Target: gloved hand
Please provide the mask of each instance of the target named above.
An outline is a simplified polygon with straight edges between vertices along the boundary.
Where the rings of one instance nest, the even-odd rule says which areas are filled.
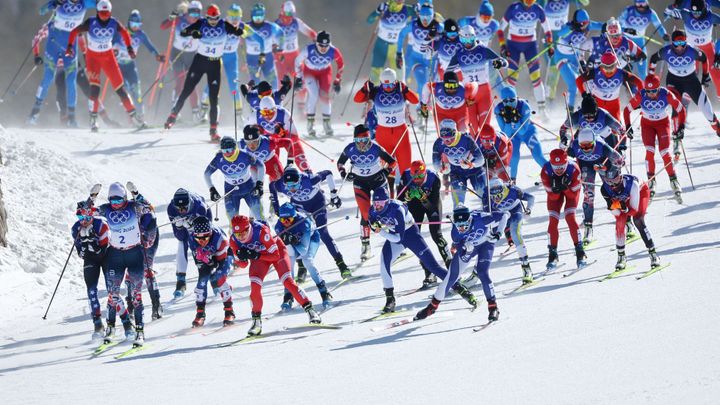
[[[629,210],[625,201],[621,201],[619,202],[620,206],[620,211],[624,213],[627,213]]]
[[[34,62],[35,66],[40,66],[44,64],[43,58],[39,55],[34,57]],[[717,58],[716,59],[717,61]]]
[[[193,30],[191,33],[192,38],[197,39],[203,38],[202,37],[202,33],[198,30]]]
[[[623,151],[627,150],[627,146],[626,142],[621,142],[617,147],[618,152],[625,152]]]
[[[388,8],[388,6],[387,2],[381,2],[376,9],[376,11],[377,13],[382,15]]]
[[[492,67],[498,70],[500,69],[508,66],[508,62],[504,59],[502,58],[499,58],[492,60]]]
[[[243,97],[247,97],[247,95],[249,91],[248,86],[245,84],[241,84],[239,88],[240,88],[240,91],[243,96]]]
[[[263,194],[263,181],[256,181],[255,186],[252,191],[252,195],[258,198],[260,198]]]
[[[702,75],[701,84],[705,87],[709,86],[709,85],[711,81],[709,73],[703,73]]]
[[[504,57],[505,58],[509,58],[510,56],[510,54],[506,45],[501,45],[500,48],[500,55]]]
[[[531,210],[528,205],[523,208],[523,213],[525,217],[527,217],[531,216]]]
[[[472,169],[474,166],[473,162],[469,160],[465,159],[463,159],[460,163],[460,167],[467,170]]]
[[[74,56],[74,49],[72,46],[68,46],[65,52],[64,56],[68,58],[73,58]]]
[[[502,235],[498,232],[492,231],[494,232],[490,232],[488,236],[488,241],[492,243],[494,243],[500,240],[501,236]]]
[[[398,69],[402,69],[403,67],[403,57],[402,53],[396,53],[395,60],[396,66]]]
[[[338,94],[339,94],[341,90],[341,80],[340,78],[336,78],[333,82],[333,89],[337,95]]]
[[[429,110],[427,104],[425,104],[421,102],[420,105],[419,112],[420,116],[421,116],[426,119],[429,118]]]
[[[280,81],[281,87],[290,88],[290,87],[292,83],[291,79],[289,75],[285,74]]]
[[[134,50],[132,46],[128,46],[127,48],[127,52],[131,59],[135,59],[136,57],[135,51]]]
[[[547,51],[549,58],[552,58],[554,56],[555,50],[554,46],[551,44]]]
[[[670,42],[671,38],[669,34],[665,33],[662,37],[663,40],[666,44]]]
[[[679,9],[671,5],[664,10],[664,15],[675,19],[681,19],[682,15]]]
[[[285,132],[284,125],[282,122],[277,122],[275,126],[274,133],[274,134],[282,136],[284,133]]]
[[[633,138],[634,140],[634,131],[632,127],[633,126],[628,126],[626,129],[625,133],[627,138],[632,140]]]
[[[272,53],[279,53],[283,50],[282,49],[279,45],[275,44],[273,44],[271,49]]]
[[[716,53],[714,56],[713,67],[716,69],[720,69],[720,53]]]
[[[673,134],[673,140],[678,141],[680,141],[684,139],[684,128],[685,130],[684,124],[680,124],[676,130]]]
[[[441,165],[439,172],[444,175],[450,173],[451,169],[450,165],[446,162],[442,162]]]
[[[340,208],[342,203],[342,202],[338,195],[337,194],[337,189],[332,189],[331,192],[330,204],[334,207],[336,208]]]
[[[623,32],[628,34],[632,36],[636,36],[637,34],[637,30],[633,28],[627,27],[628,28],[623,28]]]
[[[252,260],[256,260],[260,257],[260,253],[254,250],[252,250],[247,248],[241,247],[238,251],[239,253],[242,249],[243,252],[239,258],[239,260],[243,261]]]
[[[210,193],[210,197],[213,202],[219,201],[222,197],[221,196],[218,192],[214,186],[209,189]]]
[[[165,55],[161,54],[157,54],[159,55],[156,55],[156,61],[162,63],[164,63],[166,59]]]
[[[376,221],[372,222],[369,225],[370,228],[373,232],[378,233],[382,230],[382,225],[380,222]]]
[[[264,53],[262,53],[258,55],[258,65],[262,66],[264,65],[266,61],[266,57]]]

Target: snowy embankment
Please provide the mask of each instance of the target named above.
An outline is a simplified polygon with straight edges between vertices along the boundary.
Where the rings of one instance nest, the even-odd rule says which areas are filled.
[[[505,246],[499,245],[492,269],[502,321],[477,334],[471,328],[486,322],[485,300],[474,313],[456,296],[443,302],[438,313],[428,320],[377,333],[370,329],[391,322],[352,323],[372,316],[384,303],[378,271],[381,240],[373,236],[374,258],[356,273],[367,277],[333,293],[343,304],[322,316],[326,323],[344,325],[341,330],[282,330],[307,321],[301,310],[263,322],[267,338],[230,348],[220,345],[243,337],[249,325],[248,278],[244,271],[230,278],[239,326],[218,334],[170,337],[190,327],[195,307],[191,297],[168,310],[166,320],[146,324],[147,350],[122,362],[113,358],[121,348],[91,359],[90,328],[80,262],[72,258],[47,321],[40,319],[70,246],[69,230],[76,201],[85,197],[91,184],[132,180],[157,207],[160,224],[166,222],[165,206],[179,185],[207,194],[201,173],[217,147],[206,142],[206,130],[178,129],[166,134],[155,131],[132,135],[123,130],[92,135],[83,130],[69,131],[10,129],[0,139],[6,161],[1,173],[10,220],[10,249],[0,249],[0,323],[0,387],[12,403],[67,402],[81,398],[106,398],[109,381],[143,402],[215,400],[249,403],[329,401],[335,403],[451,403],[462,401],[513,403],[715,403],[720,396],[719,300],[716,287],[720,284],[718,237],[720,214],[717,141],[696,112],[690,115],[697,125],[688,131],[686,146],[696,190],[692,191],[684,165],[676,168],[685,193],[682,207],[672,199],[666,174],[658,176],[658,194],[646,217],[661,258],[673,265],[645,280],[634,279],[650,263],[641,241],[628,246],[629,260],[638,270],[612,281],[597,283],[614,266],[614,225],[599,196],[595,215],[597,247],[587,253],[599,262],[568,279],[556,274],[522,294],[506,297],[503,293],[518,285],[521,270],[515,254],[496,259]],[[523,228],[534,272],[544,269],[547,215],[544,192],[533,184],[538,167],[524,156],[519,183],[537,196],[536,208]],[[329,216],[333,219],[350,214],[351,220],[330,226],[349,265],[359,259],[358,229],[351,186],[342,188],[343,207]],[[170,298],[174,284],[175,239],[165,226],[156,260],[163,302]],[[423,277],[416,260],[410,258],[393,269],[397,291],[416,287]],[[278,310],[282,291],[273,272],[265,280],[265,314]],[[349,128],[337,126],[335,139],[310,142],[335,157],[349,138]],[[399,306],[409,308],[408,317],[428,302],[427,292],[397,298]],[[320,270],[330,284],[340,279],[325,248],[319,250]],[[568,233],[561,221],[560,261],[575,262]],[[222,318],[222,306],[215,300],[208,304],[207,330],[218,328]],[[634,172],[643,176],[643,146],[634,141]],[[332,168],[334,164],[308,149],[315,170]],[[546,155],[557,141],[543,133],[543,145]],[[311,299],[318,301],[318,292],[311,283],[304,285]],[[221,211],[219,224],[226,227],[227,219]],[[452,203],[446,198],[444,209],[450,213]],[[480,205],[468,195],[471,208]],[[197,274],[190,264],[189,276]]]

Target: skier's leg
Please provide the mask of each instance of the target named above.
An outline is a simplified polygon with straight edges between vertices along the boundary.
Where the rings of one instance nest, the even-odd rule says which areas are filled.
[[[302,261],[315,284],[318,285],[325,282],[324,281],[317,268],[314,263],[314,259],[317,253],[319,247],[320,241],[320,236],[318,232],[315,232],[311,238],[310,244],[306,253],[302,258]]]
[[[595,185],[594,184],[596,171],[593,168],[587,165],[583,165],[581,168],[581,177],[583,184],[583,205],[584,222],[586,224],[593,224],[594,208]]]
[[[527,129],[524,140],[531,152],[531,154],[536,163],[542,168],[547,162],[543,154],[542,146],[538,138],[536,127],[532,125]]]
[[[377,83],[381,72],[390,58],[394,60],[394,54],[390,56],[389,52],[390,44],[386,41],[376,37],[372,55],[371,64],[370,81]],[[398,74],[398,80],[400,77]]]
[[[559,239],[558,227],[560,216],[559,212],[563,202],[563,195],[552,194],[548,193],[546,204],[549,218],[548,219],[548,225],[547,230],[550,246],[557,247]]]
[[[486,242],[476,248],[478,250],[477,263],[475,268],[475,272],[482,284],[483,292],[485,297],[488,302],[495,301],[496,299],[494,288],[494,285],[489,275],[489,271],[494,251],[494,243]]]
[[[216,128],[218,124],[218,102],[221,80],[221,65],[219,61],[207,61],[206,64],[207,81],[208,85],[210,106],[209,116],[210,126],[212,128]]]
[[[381,253],[382,255],[380,266],[380,273],[384,289],[394,288],[391,270],[391,264],[400,254],[405,248],[401,243],[393,243],[386,240],[383,245]]]
[[[303,307],[310,302],[302,288],[298,287],[294,280],[290,271],[291,264],[288,256],[283,251],[280,258],[273,265],[283,286],[290,292],[295,300]]]
[[[193,61],[186,75],[182,89],[172,109],[172,114],[177,115],[182,108],[186,100],[193,92],[196,86],[202,77],[203,70],[203,60],[198,56]]]
[[[335,260],[342,259],[342,255],[339,251],[337,246],[329,232],[327,225],[327,209],[322,209],[314,212],[313,217],[318,228],[318,232],[323,243],[326,247],[331,255]]]
[[[516,247],[518,257],[522,259],[522,258],[527,256],[527,250],[524,241],[522,233],[522,228],[523,216],[522,212],[519,211],[512,214],[508,222],[509,227],[512,239]]]
[[[578,241],[580,240],[581,236],[578,223],[576,219],[576,210],[578,202],[578,198],[576,194],[571,191],[566,191],[564,195],[565,199],[565,207],[564,212],[565,218],[573,243],[573,245],[577,245]]]
[[[137,247],[126,252],[127,265],[127,270],[130,280],[130,288],[132,292],[134,316],[136,326],[141,328],[143,325],[143,316],[144,308],[142,298],[142,290],[144,275],[144,271],[142,247]]]
[[[84,280],[86,285],[87,294],[90,306],[91,317],[95,319],[101,317],[101,309],[98,297],[98,291],[97,286],[100,274],[102,264],[103,263],[86,259],[84,262],[83,271]]]
[[[249,268],[250,290],[251,288],[250,297],[252,307],[251,311],[258,314],[262,312],[263,303],[262,288],[264,279],[270,267],[270,263],[257,260],[251,260]]]
[[[512,151],[510,162],[510,176],[513,181],[517,178],[518,167],[520,159],[520,147],[522,143],[521,134],[517,133],[511,140],[513,146]]]
[[[655,149],[655,144],[656,134],[655,127],[645,120],[641,120],[641,131],[642,141],[644,145],[645,149],[645,163],[646,171],[648,178],[652,177],[655,173],[655,163],[654,159]]]

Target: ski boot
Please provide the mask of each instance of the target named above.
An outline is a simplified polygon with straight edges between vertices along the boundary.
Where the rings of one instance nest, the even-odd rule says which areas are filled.
[[[115,334],[115,325],[109,321],[108,321],[107,325],[105,329],[105,332],[103,340],[105,344],[110,343],[112,340]]]
[[[325,281],[320,282],[322,283],[317,284],[317,287],[321,296],[322,302],[322,304],[324,308],[328,308],[331,304],[333,297],[327,289],[326,284],[325,286]]]
[[[547,112],[546,103],[544,100],[540,100],[542,101],[537,101],[537,105],[538,109],[537,113],[541,121],[548,121],[549,117]]]
[[[291,293],[286,291],[284,294],[283,298],[283,302],[281,305],[281,311],[285,312],[290,310],[294,301],[294,299]]]
[[[593,225],[590,223],[585,222],[587,223],[584,223],[584,234],[582,243],[585,248],[593,242]]]
[[[135,328],[135,338],[133,343],[133,347],[140,347],[144,345],[144,327],[140,326],[139,326]]]
[[[364,262],[368,260],[371,256],[371,251],[370,246],[369,237],[364,237],[362,238],[361,239],[362,246],[361,257],[361,261]]]
[[[348,267],[344,261],[343,257],[342,256],[336,259],[335,260],[336,264],[340,272],[341,278],[343,279],[347,279],[353,276],[350,268]]]
[[[521,258],[521,266],[523,273],[523,275],[522,280],[523,284],[528,284],[533,282],[533,275],[528,258],[529,257],[525,256]]]
[[[433,285],[437,283],[437,277],[433,274],[426,270],[425,273],[425,277],[422,282],[422,289],[428,289]]]
[[[314,115],[312,115],[308,114],[306,118],[307,122],[307,130],[308,136],[315,137],[316,137],[317,134],[314,128],[314,122],[315,118]]]
[[[203,326],[206,318],[205,308],[205,304],[203,303],[201,304],[197,304],[196,313],[195,319],[192,322],[192,327],[195,328]]]
[[[680,140],[678,139],[673,138],[673,159],[675,163],[678,163],[680,159],[681,155],[681,153]]]
[[[261,334],[262,330],[262,324],[261,313],[259,312],[251,312],[252,319],[252,323],[251,328],[247,331],[248,336],[258,336]]]
[[[94,330],[92,336],[92,340],[97,340],[103,338],[104,332],[105,327],[104,326],[102,320],[100,316],[94,316],[93,318]]]
[[[68,128],[78,128],[78,122],[77,124],[75,109],[73,108],[68,108],[68,115],[65,124]]]
[[[177,114],[171,112],[166,121],[164,124],[165,131],[166,130],[170,130],[175,123],[176,122]]]
[[[651,259],[651,268],[659,267],[661,265],[660,258],[656,252],[655,247],[648,249]]]
[[[476,298],[473,293],[468,290],[462,283],[456,281],[456,284],[452,287],[454,291],[460,295],[465,301],[473,307],[473,311],[477,307],[478,303]]]
[[[381,312],[384,313],[388,313],[395,312],[396,303],[395,301],[394,292],[394,288],[387,288],[389,289],[384,289],[386,297],[386,303],[384,307],[382,308]]]
[[[307,302],[303,307],[309,318],[309,323],[312,324],[320,324],[323,322],[318,314],[314,309],[311,302]]]
[[[577,268],[579,269],[587,265],[586,261],[587,257],[584,251],[583,245],[582,242],[578,242],[575,246],[576,260]]]
[[[627,265],[625,252],[624,248],[622,248],[618,247],[617,251],[618,253],[618,257],[617,262],[615,266],[615,271],[623,270],[625,269]]]
[[[678,203],[678,204],[682,204],[683,202],[681,192],[682,194],[682,191],[676,176],[670,176],[670,179],[671,187],[674,193],[675,199]]]
[[[463,280],[462,282],[466,287],[470,287],[476,285],[479,280],[477,276],[473,270],[470,275]]]
[[[130,339],[134,337],[135,336],[133,336],[135,332],[132,324],[128,318],[127,320],[123,320],[122,322],[124,330],[125,337],[126,339]]]
[[[549,254],[548,258],[548,262],[546,265],[546,269],[549,270],[555,269],[558,265],[559,263],[559,259],[557,251],[557,246],[548,245]]]
[[[234,324],[235,317],[232,300],[230,300],[224,303],[224,315],[223,326],[229,326]]]
[[[219,143],[219,142],[221,138],[218,133],[217,129],[217,125],[211,125],[211,126],[209,130],[210,141],[213,143]]]
[[[98,122],[97,123],[98,115],[96,112],[91,112],[90,115],[90,131],[93,133],[97,133],[99,129]]]
[[[714,116],[712,121],[711,126],[715,132],[718,137],[720,137],[720,123],[717,118],[718,117]]]
[[[329,115],[323,115],[323,128],[325,136],[333,136],[334,134]]]
[[[186,287],[185,274],[177,274],[177,277],[176,288],[173,294],[174,298],[177,299],[184,296],[186,289]]]
[[[34,126],[37,125],[40,110],[42,105],[42,101],[38,99],[36,99],[35,103],[32,108],[31,112],[28,117],[26,121],[26,124]]]
[[[163,308],[160,302],[159,291],[155,290],[151,295],[152,311],[152,320],[156,320],[162,318],[163,312]]]
[[[655,189],[656,183],[656,179],[654,178],[652,174],[648,173],[648,178],[650,178],[649,183],[648,181],[648,186],[650,193],[650,200],[652,201],[656,193]]]
[[[136,128],[136,130],[139,130],[148,128],[148,127],[141,113],[140,113],[136,110],[133,111],[129,113],[129,114]]]
[[[497,321],[499,318],[499,311],[495,300],[488,300],[488,321],[491,322]]]
[[[425,308],[421,310],[414,316],[413,320],[420,320],[425,319],[435,313],[438,308],[440,301],[433,297],[431,301]]]
[[[297,275],[295,278],[295,282],[299,285],[305,283],[307,276],[307,269],[301,259],[298,259],[296,262],[298,266],[298,270]]]

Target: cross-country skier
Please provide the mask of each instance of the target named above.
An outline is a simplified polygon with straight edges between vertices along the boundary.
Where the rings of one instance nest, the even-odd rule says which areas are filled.
[[[270,96],[274,101],[276,105],[281,105],[287,94],[292,88],[292,81],[288,75],[282,77],[280,88],[274,91],[271,85],[265,80],[261,81],[256,85],[254,80],[250,80],[247,84],[242,84],[240,87],[240,91],[248,103],[250,107],[252,114],[256,113],[259,108],[259,105],[262,98]]]
[[[136,110],[133,102],[124,87],[122,74],[112,48],[113,37],[119,33],[130,57],[134,58],[135,54],[128,31],[120,22],[111,16],[112,6],[110,0],[100,0],[97,4],[97,16],[88,18],[81,24],[77,26],[70,32],[65,53],[66,57],[73,57],[76,51],[75,42],[76,37],[82,33],[87,33],[87,41],[88,49],[86,55],[87,73],[91,86],[91,100],[92,106],[90,116],[91,131],[96,132],[98,128],[97,121],[99,106],[100,84],[100,73],[104,71],[113,88],[118,95],[126,111],[138,127],[142,128],[146,126],[142,116]],[[74,78],[72,85],[75,86]]]
[[[493,39],[497,35],[500,25],[500,24],[497,20],[493,18],[494,14],[494,8],[489,0],[483,0],[480,5],[477,14],[474,16],[468,16],[458,19],[458,25],[461,27],[468,25],[473,27],[479,43],[484,46],[489,47]]]
[[[224,136],[220,142],[220,149],[206,168],[204,174],[205,181],[209,189],[211,201],[216,202],[224,198],[213,185],[211,176],[215,171],[220,170],[224,177],[224,196],[226,213],[229,219],[238,214],[241,200],[245,201],[254,217],[262,220],[264,218],[262,210],[261,199],[263,192],[263,182],[265,175],[265,165],[248,153],[241,150],[232,137]]]
[[[541,173],[541,180],[547,194],[547,208],[549,217],[548,228],[549,243],[548,248],[549,252],[547,269],[553,269],[559,265],[559,256],[557,251],[559,236],[558,228],[562,210],[575,250],[578,269],[585,265],[585,254],[578,224],[575,215],[578,202],[580,197],[581,183],[581,170],[577,163],[568,161],[567,153],[562,149],[555,149],[550,152],[550,161],[543,166]]]
[[[126,338],[132,337],[132,325],[126,308],[120,293],[120,289],[126,270],[129,276],[133,299],[135,327],[135,339],[133,345],[141,347],[144,343],[144,325],[143,318],[144,308],[142,300],[142,289],[144,270],[143,248],[147,248],[148,235],[153,234],[157,226],[154,213],[146,207],[134,201],[128,201],[126,188],[120,183],[116,182],[110,185],[108,193],[109,203],[104,204],[99,207],[99,215],[107,219],[110,230],[110,241],[108,250],[105,260],[107,274],[106,279],[108,291],[108,316],[105,340],[109,342],[114,335],[116,315],[119,314],[123,324]]]
[[[376,9],[371,12],[367,19],[367,24],[373,24],[378,20],[375,43],[372,52],[370,82],[377,82],[380,77],[381,73],[386,66],[393,70],[396,76],[404,80],[402,48],[398,46],[398,42],[401,32],[417,13],[413,6],[405,4],[404,0],[389,0],[378,5]]]
[[[198,48],[185,80],[182,90],[165,123],[165,128],[170,129],[175,123],[177,116],[185,102],[205,74],[209,88],[210,112],[210,128],[209,133],[212,141],[218,141],[221,137],[217,134],[218,116],[218,99],[221,77],[220,70],[225,44],[229,34],[243,37],[248,28],[242,22],[235,26],[220,18],[220,8],[213,4],[208,7],[205,18],[202,18],[180,31],[180,36],[186,37],[190,36],[198,40]]]
[[[537,129],[531,119],[533,112],[526,100],[518,97],[514,87],[508,86],[501,89],[500,95],[502,100],[496,105],[494,111],[499,128],[503,132],[509,136],[513,146],[510,163],[509,173],[512,184],[516,181],[520,156],[520,148],[523,143],[529,148],[532,156],[536,163],[541,167],[547,162],[543,154],[542,147],[538,138]]]
[[[573,112],[570,116],[561,126],[559,131],[561,148],[566,149],[568,144],[573,140],[567,136],[568,129],[578,131],[584,128],[589,128],[598,137],[602,139],[609,145],[623,152],[627,147],[624,132],[622,124],[611,115],[608,111],[598,107],[595,98],[588,94],[582,95],[581,108]],[[571,137],[575,135],[571,133]]]
[[[117,31],[113,41],[113,47],[127,90],[130,94],[140,114],[144,115],[141,84],[140,77],[134,58],[130,57],[127,48],[118,32]],[[157,61],[161,63],[165,62],[165,55],[160,54],[147,35],[142,29],[142,17],[139,11],[136,9],[131,11],[128,21],[128,29],[131,40],[131,46],[136,56],[139,51],[141,45],[144,45],[153,55]]]
[[[619,69],[626,69],[630,63],[641,62],[647,58],[646,53],[625,34],[624,34],[619,21],[612,16],[605,24],[605,31],[599,36],[593,37],[582,45],[582,53],[591,52],[587,60],[590,67],[599,65],[603,55],[607,53],[614,53],[617,57],[617,61]]]
[[[326,136],[333,136],[333,130],[330,122],[332,103],[330,92],[331,88],[337,95],[340,91],[344,63],[342,54],[338,48],[331,44],[331,38],[329,33],[321,30],[317,35],[315,43],[309,45],[302,50],[295,60],[295,88],[299,89],[304,85],[308,90],[305,108],[308,135],[316,136],[314,125],[317,102],[319,101],[323,120],[323,128]],[[337,68],[334,79],[332,73],[332,61],[336,63]]]
[[[195,219],[202,216],[210,220],[212,219],[212,210],[206,203],[204,197],[198,194],[189,191],[183,188],[179,188],[175,193],[170,203],[167,208],[167,214],[172,226],[173,233],[178,242],[176,257],[176,275],[177,279],[174,297],[178,298],[182,296],[186,290],[187,254],[189,247],[190,232]]]
[[[459,35],[462,46],[452,58],[447,68],[448,71],[457,71],[464,84],[473,84],[477,87],[474,91],[474,97],[467,100],[469,121],[472,133],[494,131],[491,129],[486,130],[485,126],[491,128],[490,117],[486,117],[491,111],[492,100],[489,74],[490,66],[497,70],[507,67],[509,63],[489,48],[479,44],[477,41],[474,29],[470,26],[461,27]]]
[[[204,325],[206,315],[205,310],[207,295],[207,285],[210,281],[214,290],[216,289],[223,302],[224,313],[223,326],[228,326],[234,323],[235,315],[233,310],[232,293],[232,288],[229,284],[227,279],[230,266],[228,255],[229,242],[227,237],[222,230],[212,225],[211,220],[204,216],[198,216],[192,223],[191,237],[189,239],[189,247],[198,270],[198,280],[195,288],[196,302],[196,315],[192,323],[192,327],[200,327]]]
[[[459,27],[457,22],[451,18],[447,18],[443,24],[443,35],[432,42],[432,47],[434,54],[434,62],[436,66],[436,78],[443,78],[446,69],[455,53],[462,47],[462,45],[459,40]]]
[[[292,119],[290,112],[282,106],[276,104],[272,97],[262,97],[258,108],[254,114],[251,114],[248,124],[258,126],[262,133],[272,138],[282,138],[289,139],[292,143],[292,148],[288,149],[289,156],[301,170],[308,172],[312,171],[305,154],[304,148],[295,124]]]
[[[513,243],[515,246],[520,260],[523,273],[522,283],[525,284],[533,282],[533,276],[522,232],[522,227],[523,219],[530,216],[535,202],[535,199],[533,195],[512,184],[506,185],[502,180],[495,178],[490,181],[488,187],[490,198],[482,198],[487,212],[506,212],[510,213],[507,223]]]
[[[423,267],[443,281],[436,290],[431,303],[416,315],[416,319],[423,319],[434,313],[440,303],[451,289],[455,290],[473,307],[477,306],[476,298],[462,284],[458,283],[459,272],[449,272],[438,263],[421,234],[419,229],[405,204],[395,199],[390,199],[385,189],[378,189],[373,196],[373,203],[369,213],[369,220],[372,230],[387,240],[383,243],[380,270],[386,302],[381,311],[385,313],[395,312],[396,303],[394,293],[394,287],[391,270],[391,264],[406,249],[410,249],[419,259]]]
[[[246,48],[247,64],[250,78],[257,81],[262,78],[270,83],[274,89],[278,89],[278,76],[276,72],[273,55],[282,51],[284,38],[283,31],[277,24],[266,20],[266,11],[265,6],[261,3],[256,3],[251,10],[251,20],[245,23],[257,33],[259,37],[250,37],[246,38]]]
[[[645,156],[646,170],[649,181],[650,199],[655,196],[655,154],[656,138],[661,157],[669,177],[670,183],[678,203],[682,203],[681,190],[674,168],[670,148],[671,133],[676,143],[684,137],[684,132],[686,115],[685,108],[675,95],[665,87],[661,87],[659,78],[653,74],[649,74],[645,80],[645,88],[637,93],[629,102],[624,111],[624,119],[627,133],[632,135],[633,131],[631,126],[630,115],[631,111],[640,108],[642,117],[640,124],[642,140],[646,150]],[[667,110],[668,106],[672,111],[672,132]]]
[[[567,149],[568,156],[574,157],[581,170],[581,179],[583,186],[583,216],[584,228],[583,245],[587,247],[593,240],[593,224],[594,212],[595,182],[596,165],[599,167],[608,165],[623,166],[624,160],[622,156],[599,136],[593,129],[586,127],[580,129],[577,136],[572,142]]]
[[[663,47],[650,57],[649,73],[655,73],[657,63],[662,60],[667,64],[668,73],[665,80],[667,87],[682,101],[687,109],[690,99],[696,104],[717,135],[720,136],[720,125],[703,86],[710,85],[710,74],[708,70],[708,59],[704,53],[687,43],[687,38],[684,31],[677,30],[672,33],[672,40],[671,44]],[[702,75],[700,81],[697,76],[697,67],[698,63],[702,69]],[[676,149],[676,154],[680,153]]]
[[[269,226],[264,223],[245,216],[234,216],[231,221],[232,235],[230,241],[231,250],[237,260],[250,262],[249,274],[251,287],[250,298],[252,305],[251,315],[253,322],[248,332],[249,336],[261,335],[262,327],[261,313],[263,305],[262,289],[263,281],[271,266],[275,269],[281,282],[308,314],[309,322],[315,324],[321,323],[321,319],[313,307],[302,288],[298,287],[292,278],[290,258],[287,251],[287,247],[281,239],[272,235]]]
[[[540,5],[536,4],[534,0],[522,0],[513,2],[506,10],[500,23],[500,30],[498,34],[501,56],[509,59],[509,64],[507,81],[510,86],[515,86],[518,78],[520,63],[520,56],[523,55],[529,71],[529,76],[532,83],[534,96],[541,116],[545,116],[545,91],[541,75],[536,36],[536,27],[539,22],[544,32],[546,51],[551,58],[554,53],[552,32],[544,11]],[[504,31],[508,27],[508,37],[506,42]]]
[[[238,148],[249,154],[265,166],[265,172],[268,176],[271,182],[279,179],[284,170],[279,158],[279,150],[281,147],[288,150],[288,164],[292,163],[292,144],[291,139],[275,137],[269,137],[261,135],[258,126],[254,125],[246,125],[243,129],[243,138],[238,143]]]
[[[670,37],[662,24],[662,22],[655,11],[650,6],[648,0],[634,0],[632,5],[626,7],[620,14],[618,18],[627,36],[641,48],[645,48],[647,43],[654,38],[646,37],[648,27],[652,24],[655,28],[654,33],[666,43],[670,42]],[[641,60],[637,65],[637,73],[640,78],[644,80],[647,74],[647,60]]]
[[[104,279],[108,276],[104,262],[108,247],[110,234],[110,230],[105,219],[96,215],[96,210],[89,201],[81,201],[77,203],[76,215],[78,219],[72,227],[71,233],[74,241],[74,245],[79,257],[83,259],[83,275],[85,282],[92,320],[94,326],[93,339],[98,339],[103,337],[104,326],[102,320],[102,314],[97,287],[101,271]]]
[[[421,92],[425,85],[431,78],[432,56],[432,43],[435,39],[435,37],[441,34],[443,27],[435,18],[435,13],[432,5],[422,5],[417,12],[418,16],[411,21],[401,32],[399,37],[396,58],[404,58],[405,76],[409,84],[413,80],[418,95]],[[405,50],[405,40],[407,37],[407,50]]]
[[[616,120],[620,121],[621,114],[620,95],[621,90],[642,89],[643,83],[639,77],[627,70],[618,68],[617,59],[615,53],[606,53],[601,56],[599,65],[594,68],[588,68],[576,78],[576,85],[581,93],[590,93],[595,99],[599,107],[604,109],[610,113]]]
[[[445,71],[442,82],[429,82],[422,88],[419,115],[428,120],[431,109],[438,123],[447,119],[454,121],[459,131],[464,132],[468,132],[468,104],[475,98],[475,94],[478,90],[477,86],[473,83],[461,84],[456,72],[452,71]]]
[[[50,0],[40,9],[41,16],[52,10],[53,14],[48,25],[48,33],[46,46],[44,54],[44,73],[43,78],[37,90],[34,104],[28,118],[27,122],[32,125],[37,123],[38,116],[48,92],[49,88],[56,73],[56,69],[61,59],[65,73],[68,112],[68,124],[73,127],[77,126],[75,115],[75,111],[77,99],[76,92],[76,79],[78,71],[77,54],[77,47],[73,44],[73,51],[68,56],[66,48],[71,31],[83,22],[86,10],[96,7],[96,0],[66,1]],[[38,55],[36,54],[35,63],[38,64]]]
[[[361,260],[365,261],[371,257],[369,240],[370,232],[368,219],[371,195],[381,189],[388,190],[388,174],[393,171],[396,161],[383,147],[371,140],[369,129],[363,123],[354,127],[354,141],[346,146],[337,161],[337,169],[343,181],[352,181],[357,206],[362,217],[361,224],[361,241],[362,247]],[[349,160],[352,166],[349,172],[345,169],[345,163]]]
[[[487,174],[489,178],[493,178],[497,177],[506,182],[510,182],[510,175],[507,169],[510,165],[510,161],[512,154],[513,146],[507,136],[500,131],[495,134],[491,133],[481,133],[479,137],[479,142],[480,149],[486,162]]]
[[[326,170],[313,174],[301,173],[295,166],[288,166],[282,175],[281,179],[270,183],[270,199],[273,212],[279,213],[278,192],[286,195],[292,204],[308,214],[317,226],[320,238],[335,261],[343,279],[352,276],[351,272],[345,263],[343,257],[329,232],[327,225],[327,219],[328,213],[327,206],[330,205],[336,208],[340,208],[342,202],[337,192],[332,172]],[[330,200],[329,205],[321,186],[323,181],[327,182],[330,193]]]
[[[389,68],[384,70],[380,76],[380,86],[376,85],[371,81],[367,81],[354,97],[354,102],[361,103],[372,101],[378,122],[375,132],[375,141],[392,155],[398,161],[398,168],[400,173],[409,168],[412,156],[409,128],[406,122],[406,103],[415,104],[419,103],[418,95],[408,88],[404,82],[398,81],[395,72]],[[391,173],[390,183],[394,183],[395,173]]]
[[[299,38],[299,34],[303,35],[308,39],[312,41],[316,41],[317,33],[302,20],[296,16],[296,8],[293,1],[288,0],[283,3],[281,11],[275,22],[283,31],[283,46],[281,51],[274,54],[275,60],[275,64],[278,77],[291,76],[295,70],[296,59],[300,53]]]
[[[332,296],[328,290],[324,279],[319,273],[314,261],[320,242],[320,235],[315,224],[309,216],[297,211],[292,202],[285,202],[278,210],[279,219],[275,226],[275,231],[287,248],[290,261],[290,271],[294,276],[294,264],[296,260],[302,261],[318,290],[324,307],[329,307]],[[293,295],[286,289],[283,297],[282,310],[290,310],[293,300]]]
[[[477,256],[477,261],[472,272],[481,281],[485,297],[488,303],[488,321],[498,321],[499,312],[493,283],[489,274],[489,269],[493,256],[495,243],[500,239],[501,233],[505,227],[510,213],[494,211],[490,214],[479,211],[471,211],[464,206],[460,205],[453,211],[453,225],[451,233],[453,250],[455,251],[450,267],[450,273],[459,275],[470,263],[473,258]]]
[[[483,196],[485,187],[484,158],[477,144],[469,134],[459,132],[453,120],[445,119],[440,124],[440,131],[439,138],[435,140],[433,147],[432,162],[436,171],[441,174],[449,174],[453,191],[453,200],[454,206],[464,203],[468,180],[477,195]]]
[[[449,267],[451,259],[447,242],[441,232],[442,210],[442,203],[440,195],[441,180],[435,172],[428,169],[423,161],[418,160],[411,163],[411,168],[405,171],[398,186],[398,200],[405,202],[410,213],[420,229],[422,221],[427,217],[431,237],[436,245],[446,267]],[[436,276],[424,267],[425,275],[422,286],[427,287],[436,282]]]
[[[616,245],[618,256],[616,270],[623,270],[627,267],[625,249],[626,231],[626,222],[631,219],[641,236],[650,256],[652,267],[660,266],[660,259],[656,252],[650,232],[645,222],[645,216],[649,202],[649,190],[646,183],[641,183],[637,177],[629,174],[622,175],[620,167],[610,166],[605,170],[600,170],[600,176],[603,181],[601,192],[609,209],[615,218]]]

